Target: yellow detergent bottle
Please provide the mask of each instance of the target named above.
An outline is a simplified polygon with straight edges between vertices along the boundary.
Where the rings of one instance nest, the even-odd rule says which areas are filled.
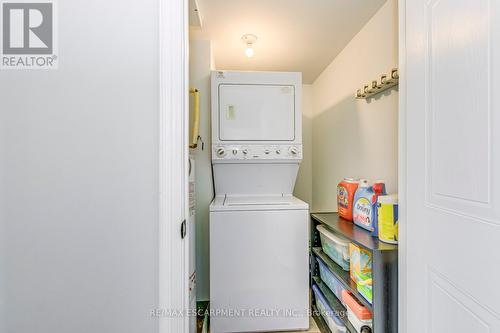
[[[398,243],[398,195],[386,195],[384,196],[380,196],[377,198],[378,206],[378,236],[380,240],[387,243],[396,244]]]

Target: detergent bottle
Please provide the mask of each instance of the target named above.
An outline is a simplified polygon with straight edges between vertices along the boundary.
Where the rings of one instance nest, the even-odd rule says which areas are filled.
[[[376,195],[374,191],[372,186],[365,179],[360,181],[359,186],[355,193],[354,197],[353,212],[353,222],[357,225],[371,232],[375,231],[374,230],[374,203],[376,203]]]
[[[353,207],[354,195],[358,187],[358,180],[353,178],[345,178],[337,185],[337,196],[338,212],[339,216],[351,222],[353,218],[352,212],[353,214]]]
[[[396,244],[398,243],[398,198],[397,194],[395,195],[389,195],[379,196],[377,200],[378,212],[378,229],[379,233],[378,235],[380,240],[387,243]]]

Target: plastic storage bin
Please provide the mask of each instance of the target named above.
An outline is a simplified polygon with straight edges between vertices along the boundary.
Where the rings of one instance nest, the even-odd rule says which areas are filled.
[[[313,285],[313,291],[315,295],[316,305],[319,311],[326,322],[332,333],[342,333],[347,332],[345,325],[342,321],[331,308],[322,293],[316,285]]]
[[[323,251],[334,261],[342,267],[345,271],[349,271],[349,247],[350,241],[344,237],[340,235],[335,234],[327,229],[324,225],[320,225],[316,227],[320,234],[321,242]]]
[[[373,329],[372,322],[372,313],[363,305],[348,291],[344,291],[342,294],[343,301],[346,306],[348,319],[358,333],[372,333]]]
[[[322,281],[326,284],[339,300],[343,303],[342,298],[342,293],[345,289],[341,283],[331,272],[325,263],[319,258],[317,258],[317,261],[319,265],[320,277]]]

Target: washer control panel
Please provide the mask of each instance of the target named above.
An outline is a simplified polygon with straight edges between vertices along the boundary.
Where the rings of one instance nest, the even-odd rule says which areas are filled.
[[[302,145],[213,145],[212,152],[212,160],[219,160],[272,160],[281,159],[286,160],[295,159],[299,160],[302,159]]]

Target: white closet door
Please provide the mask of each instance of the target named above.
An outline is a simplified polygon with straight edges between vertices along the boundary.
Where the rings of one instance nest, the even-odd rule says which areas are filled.
[[[500,273],[498,250],[500,240],[500,1],[486,0],[407,0],[403,18],[406,44],[402,46],[401,58],[406,65],[401,77],[407,82],[402,87],[402,171],[403,175],[402,230],[402,326],[402,332],[411,333],[432,332],[477,333],[500,332],[500,289],[497,284]]]

